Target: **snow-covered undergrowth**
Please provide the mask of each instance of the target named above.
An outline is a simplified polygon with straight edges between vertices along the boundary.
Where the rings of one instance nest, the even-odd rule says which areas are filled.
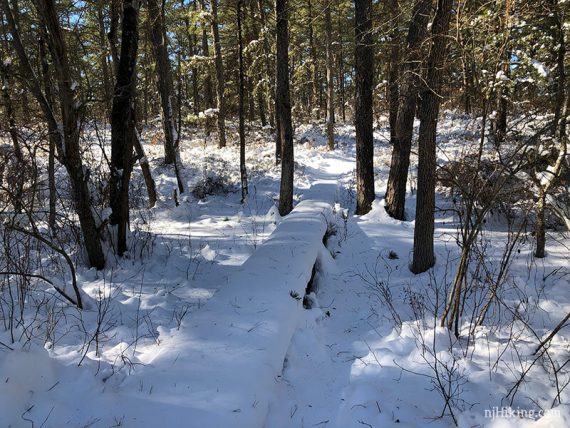
[[[391,155],[387,129],[375,130],[376,203],[368,215],[354,216],[354,128],[345,124],[336,126],[337,150],[328,153],[322,128],[305,124],[296,128],[295,201],[322,200],[334,206],[335,217],[327,219],[326,256],[321,254],[311,283],[313,293],[305,299],[307,310],[301,310],[303,295],[277,279],[295,271],[283,264],[267,284],[253,284],[263,289],[264,304],[248,296],[243,263],[259,249],[281,221],[275,207],[279,186],[279,168],[274,165],[273,137],[263,130],[253,130],[248,134],[247,160],[250,184],[248,201],[239,204],[239,153],[235,144],[220,150],[198,130],[188,131],[180,146],[187,192],[175,196],[176,181],[172,170],[161,164],[162,146],[151,144],[152,134],[142,134],[161,199],[153,210],[145,208],[144,186],[137,168],[133,179],[134,208],[131,221],[131,247],[126,258],[118,259],[108,253],[108,269],[98,272],[77,266],[77,281],[84,295],[86,310],[75,310],[41,278],[3,275],[0,308],[0,427],[110,427],[215,427],[218,421],[245,428],[254,420],[269,428],[313,426],[329,427],[442,426],[568,426],[570,421],[568,382],[569,343],[564,328],[543,352],[533,353],[541,341],[570,310],[568,237],[557,230],[549,230],[546,259],[534,259],[532,227],[525,227],[513,242],[517,223],[498,209],[488,214],[471,257],[458,338],[439,322],[459,262],[457,202],[444,182],[438,192],[436,230],[437,266],[429,272],[415,276],[409,272],[414,227],[416,159],[412,155],[406,223],[388,218],[382,203]],[[438,157],[441,166],[463,158],[478,145],[478,121],[447,113],[440,124]],[[32,240],[26,253],[11,255],[20,268],[40,274],[57,285],[69,285],[70,277],[65,262]],[[488,291],[501,272],[500,287],[481,326],[474,326]],[[223,390],[231,381],[259,395],[251,401],[245,392],[239,404]],[[5,232],[5,249],[24,243],[20,234]],[[275,359],[284,352],[282,372],[267,380]],[[223,320],[246,313],[249,318],[224,327]],[[89,148],[94,160],[101,161],[100,147],[94,143]],[[65,247],[76,263],[82,256],[73,246]],[[296,316],[277,317],[279,310],[291,307]],[[513,253],[507,263],[500,263],[511,241]],[[207,323],[218,318],[221,324],[208,332]],[[94,169],[95,182],[105,182],[104,174]],[[275,250],[271,256],[278,265],[284,255]],[[517,205],[508,213],[518,216],[525,205]],[[282,343],[267,352],[268,343]],[[231,343],[242,343],[240,352]]]

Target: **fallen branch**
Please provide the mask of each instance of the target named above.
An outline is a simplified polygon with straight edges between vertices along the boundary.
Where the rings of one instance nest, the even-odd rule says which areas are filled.
[[[78,306],[77,302],[70,297],[65,291],[56,285],[50,280],[41,275],[36,274],[32,274],[20,272],[10,271],[0,271],[0,275],[15,275],[22,276],[28,278],[35,278],[40,279],[46,282],[52,286],[58,293],[75,306]]]
[[[566,323],[570,318],[570,313],[568,313],[559,323],[552,331],[548,336],[548,337],[541,342],[533,354],[534,355],[536,355],[547,343],[551,341],[554,336],[564,327]]]

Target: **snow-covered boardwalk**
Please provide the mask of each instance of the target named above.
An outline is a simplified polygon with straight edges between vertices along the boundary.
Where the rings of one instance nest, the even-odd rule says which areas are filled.
[[[310,279],[313,266],[324,248],[322,240],[327,228],[327,218],[331,213],[330,205],[321,202],[303,201],[279,225],[268,240],[262,244],[229,281],[201,310],[194,314],[171,345],[176,349],[164,358],[172,360],[172,364],[161,360],[160,354],[153,363],[165,368],[164,377],[178,376],[176,389],[185,393],[178,396],[179,405],[188,408],[189,426],[212,427],[262,427],[268,411],[268,391],[272,390],[277,376],[281,373],[285,356],[303,309],[301,298]]]

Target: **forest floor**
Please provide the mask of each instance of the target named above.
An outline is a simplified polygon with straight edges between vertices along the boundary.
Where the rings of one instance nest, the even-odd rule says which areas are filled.
[[[240,205],[238,146],[218,149],[199,132],[188,133],[181,143],[184,181],[192,191],[173,197],[176,183],[172,170],[161,164],[161,146],[145,144],[161,197],[155,209],[144,209],[144,190],[139,172],[134,175],[131,249],[123,260],[111,257],[104,272],[78,267],[78,279],[86,297],[87,309],[81,312],[64,304],[48,289],[37,288],[30,300],[41,303],[24,308],[29,323],[0,333],[0,354],[0,427],[216,427],[211,414],[227,410],[234,397],[224,397],[217,385],[239,372],[245,399],[249,391],[262,392],[248,409],[236,408],[223,417],[237,428],[267,427],[450,427],[555,427],[570,426],[570,406],[565,405],[570,398],[568,368],[570,342],[564,329],[556,336],[543,359],[532,356],[537,344],[570,310],[569,236],[550,229],[545,260],[534,259],[531,229],[519,240],[503,286],[484,326],[478,327],[471,341],[465,338],[476,303],[467,303],[459,340],[439,324],[438,318],[457,267],[459,251],[456,241],[458,223],[448,191],[440,187],[437,198],[436,239],[437,266],[425,274],[413,275],[409,270],[413,240],[417,159],[413,154],[406,208],[408,221],[396,221],[386,215],[383,203],[391,152],[387,127],[375,129],[376,200],[370,214],[355,216],[355,160],[354,127],[343,124],[336,127],[337,150],[327,151],[322,127],[304,124],[296,129],[295,160],[295,201],[326,200],[333,208],[325,256],[320,254],[312,308],[306,309],[276,286],[273,300],[292,306],[299,316],[277,319],[271,328],[254,321],[264,310],[237,289],[234,302],[220,304],[221,293],[243,273],[242,266],[282,222],[275,208],[279,187],[279,168],[274,165],[272,137],[265,130],[252,130],[248,136],[249,198]],[[281,347],[238,353],[226,343],[234,333],[204,339],[203,320],[220,319],[230,312],[251,312],[250,325],[232,326],[266,336],[283,334],[285,355],[279,355]],[[438,156],[440,164],[463,156],[478,143],[478,121],[447,113],[439,127]],[[472,265],[473,277],[497,275],[507,240],[507,223],[498,212],[489,214],[479,245],[483,261]],[[264,357],[282,358],[283,364],[268,383]],[[474,302],[482,290],[473,290]]]

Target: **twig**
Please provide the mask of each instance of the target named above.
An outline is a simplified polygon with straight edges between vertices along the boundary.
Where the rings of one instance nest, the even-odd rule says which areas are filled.
[[[83,306],[79,289],[77,283],[75,267],[74,268],[73,262],[67,253],[62,249],[58,247],[53,243],[35,231],[29,231],[25,229],[21,228],[14,224],[10,224],[5,228],[8,228],[34,238],[38,240],[46,245],[54,251],[61,255],[66,261],[70,269],[72,284],[76,297],[76,301],[71,300],[79,309],[83,309]]]
[[[11,351],[14,351],[14,348],[11,347],[0,341],[0,345],[5,347]]]
[[[566,322],[570,319],[570,311],[563,319],[552,331],[546,339],[542,341],[532,355],[536,355],[559,331],[564,327]]]
[[[41,275],[35,274],[31,274],[23,272],[5,271],[0,271],[0,275],[15,275],[22,276],[28,278],[35,278],[40,279],[46,282],[52,286],[58,293],[75,306],[78,306],[77,302],[76,302],[62,289],[55,285],[52,281]]]

